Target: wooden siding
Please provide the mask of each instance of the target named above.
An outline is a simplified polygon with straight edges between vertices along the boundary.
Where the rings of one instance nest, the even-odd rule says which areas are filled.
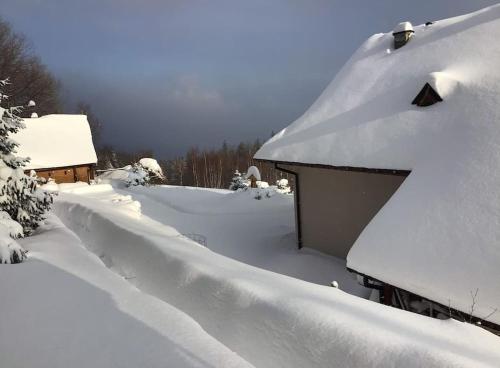
[[[86,165],[82,165],[65,167],[57,168],[46,168],[38,169],[34,170],[38,176],[47,180],[52,179],[57,183],[73,183],[78,181],[85,182],[89,183],[94,177],[94,164],[88,164]],[[27,170],[28,174],[31,170]]]

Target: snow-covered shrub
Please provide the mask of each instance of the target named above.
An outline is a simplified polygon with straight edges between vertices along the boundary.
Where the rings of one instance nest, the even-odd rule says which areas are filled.
[[[134,186],[142,186],[159,183],[164,181],[165,177],[163,172],[156,160],[149,158],[143,158],[136,163],[117,169],[111,169],[104,172],[99,176],[99,180],[115,180],[124,182],[127,187]]]
[[[17,143],[9,138],[9,135],[17,132],[25,126],[19,116],[21,109],[17,107],[3,108],[1,104],[6,97],[1,91],[8,81],[0,81],[0,259],[0,263],[19,263],[25,258],[25,253],[13,238],[21,237],[32,233],[43,219],[53,200],[52,195],[39,189],[37,185],[37,178],[33,176],[28,176],[24,174],[23,166],[30,160],[26,158],[15,157]]]
[[[229,189],[234,191],[243,190],[247,188],[248,188],[249,184],[248,180],[244,178],[241,173],[237,170],[236,170],[230,184]]]
[[[264,189],[270,188],[269,183],[265,181],[260,181],[260,180],[256,182],[257,188]]]
[[[149,177],[148,172],[138,163],[134,163],[136,164],[126,166],[125,169],[128,173],[125,183],[127,187],[132,186],[139,186],[139,185],[143,186],[149,184]]]
[[[288,180],[283,178],[276,181],[276,191],[282,194],[290,194],[291,192],[291,188],[290,188]]]
[[[146,171],[148,178],[148,183],[154,184],[163,183],[166,178],[161,167],[155,159],[151,158],[143,158],[139,160],[138,164],[142,169]]]

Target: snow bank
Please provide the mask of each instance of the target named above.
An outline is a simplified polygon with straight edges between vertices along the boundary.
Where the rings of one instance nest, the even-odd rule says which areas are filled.
[[[212,251],[257,267],[322,285],[328,285],[334,279],[338,281],[342,290],[354,295],[368,297],[370,291],[359,285],[354,275],[346,270],[346,261],[305,248],[297,250],[294,224],[293,197],[284,195],[276,195],[261,201],[254,200],[254,191],[219,191],[215,192],[201,188],[190,188],[167,186],[135,187],[120,192],[140,203],[142,213],[165,225],[173,227],[183,234],[201,234],[206,240],[206,245]]]
[[[30,259],[14,267],[0,266],[1,321],[0,336],[1,367],[27,367],[48,368],[61,367],[84,368],[91,367],[100,368],[115,367],[128,368],[147,367],[151,368],[170,367],[252,367],[247,362],[209,335],[189,316],[168,304],[140,292],[123,278],[110,271],[97,256],[87,251],[79,239],[53,216],[37,235],[20,241],[24,247],[30,251]]]
[[[210,334],[256,366],[289,367],[324,367],[333,365],[345,367],[402,366],[409,367],[441,367],[445,366],[466,367],[496,366],[500,359],[500,340],[495,336],[479,328],[459,322],[434,320],[367,301],[347,294],[334,288],[312,284],[252,267],[221,256],[179,236],[178,232],[145,216],[133,220],[127,213],[126,202],[110,204],[80,195],[61,193],[55,204],[55,211],[65,224],[78,234],[84,241],[109,267],[125,277],[140,289],[160,298],[189,314]]]
[[[500,94],[500,44],[497,37],[500,31],[500,4],[471,14],[415,27],[412,41],[400,49],[387,54],[393,43],[392,33],[374,35],[366,41],[307,112],[295,122],[268,141],[255,155],[259,159],[340,166],[409,170],[413,171],[397,192],[371,222],[355,243],[348,256],[348,267],[414,293],[468,313],[472,304],[471,293],[479,289],[475,315],[480,318],[487,316],[496,308],[500,309],[500,244],[500,201],[498,190],[500,179],[500,106],[497,99]],[[442,96],[444,101],[424,108],[410,104],[426,83],[431,83]],[[489,320],[500,325],[500,313],[494,313]]]
[[[33,169],[52,168],[77,165],[82,164],[93,164],[97,162],[97,158],[93,144],[89,124],[85,115],[75,115],[53,114],[31,119],[22,119],[27,128],[21,130],[16,134],[12,135],[12,139],[19,143],[18,151],[18,156],[31,158],[31,160],[25,167],[26,170]]]

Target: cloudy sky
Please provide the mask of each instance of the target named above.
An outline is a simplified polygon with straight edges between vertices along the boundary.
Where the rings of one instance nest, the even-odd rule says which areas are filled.
[[[199,0],[0,0],[0,16],[10,22],[16,31],[24,33],[47,66],[62,83],[62,96],[67,107],[71,108],[80,100],[90,104],[104,124],[103,141],[124,149],[152,148],[160,159],[182,154],[189,146],[218,146],[225,140],[232,144],[244,140],[265,139],[300,116],[322,91],[353,52],[371,34],[390,31],[397,22],[409,20],[416,24],[469,12],[494,4],[497,0]]]

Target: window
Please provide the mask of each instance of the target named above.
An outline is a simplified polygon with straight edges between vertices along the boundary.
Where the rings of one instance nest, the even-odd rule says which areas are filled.
[[[429,83],[426,83],[425,85],[416,97],[412,102],[412,104],[422,107],[430,106],[438,102],[442,102],[443,100],[440,96]]]

